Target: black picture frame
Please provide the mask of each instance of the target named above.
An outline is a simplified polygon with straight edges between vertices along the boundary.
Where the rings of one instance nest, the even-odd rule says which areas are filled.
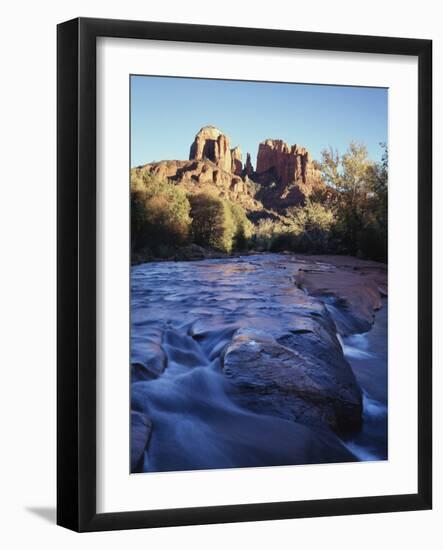
[[[57,337],[57,524],[79,532],[122,529],[327,516],[431,509],[432,503],[432,274],[432,42],[428,40],[228,27],[100,19],[80,18],[58,24],[57,35],[58,60],[57,65],[57,141],[58,220]],[[109,37],[287,48],[416,56],[418,60],[418,265],[418,490],[416,494],[234,505],[112,513],[96,513],[96,252],[96,37]]]

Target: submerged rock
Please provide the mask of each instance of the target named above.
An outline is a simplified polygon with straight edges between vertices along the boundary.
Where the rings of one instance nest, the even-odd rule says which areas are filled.
[[[333,332],[328,332],[322,324],[316,320],[306,317],[290,332],[276,338],[265,332],[252,329],[240,329],[234,336],[224,355],[223,370],[234,386],[235,399],[242,405],[252,410],[264,412],[287,419],[313,425],[327,425],[335,431],[344,431],[358,427],[361,423],[362,409],[362,394],[351,368],[344,358],[340,345]],[[330,322],[327,318],[324,323]]]
[[[143,454],[149,443],[152,431],[152,422],[145,414],[131,410],[131,471],[133,473],[142,471],[143,461]]]

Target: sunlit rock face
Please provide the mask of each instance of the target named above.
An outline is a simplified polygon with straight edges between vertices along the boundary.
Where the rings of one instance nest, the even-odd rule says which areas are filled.
[[[135,180],[142,178],[146,173],[161,179],[166,179],[183,187],[190,193],[210,192],[240,205],[248,212],[255,212],[263,209],[263,205],[255,199],[253,186],[244,173],[241,148],[238,146],[231,149],[229,138],[214,126],[204,126],[196,135],[190,149],[189,160],[164,160],[157,162],[152,162],[132,169],[132,175]],[[252,174],[252,164],[248,170]]]
[[[231,157],[232,161],[231,166],[231,172],[239,176],[243,175],[242,154],[241,148],[238,146],[231,150]]]
[[[261,199],[267,207],[277,209],[301,204],[318,188],[323,186],[320,172],[316,167],[308,150],[298,144],[290,145],[279,139],[268,139],[259,144],[256,169],[253,177],[255,181],[263,185],[263,189]]]
[[[249,212],[268,210],[283,212],[287,207],[302,205],[318,188],[324,188],[320,173],[307,150],[299,145],[289,145],[280,139],[269,139],[259,143],[256,168],[253,167],[250,152],[246,156],[244,165],[240,146],[231,147],[230,138],[216,127],[209,125],[201,128],[197,133],[190,147],[189,160],[163,160],[136,167],[132,169],[136,177],[148,173],[162,179],[167,179],[185,187],[190,192],[210,191],[222,197],[238,203]]]
[[[291,146],[279,139],[269,139],[259,144],[259,149],[257,157],[257,173],[261,174],[272,170],[279,183],[288,184],[297,181],[307,182],[311,160],[309,153],[306,149],[295,144]]]
[[[232,172],[232,158],[229,139],[226,135],[222,134],[220,130],[212,126],[205,126],[197,134],[191,146],[190,151],[189,160],[200,160],[207,159],[213,162],[222,169],[228,172]]]

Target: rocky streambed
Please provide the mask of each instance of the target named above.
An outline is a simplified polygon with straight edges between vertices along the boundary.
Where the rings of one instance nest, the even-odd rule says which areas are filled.
[[[131,274],[131,472],[137,472],[306,464],[387,459],[387,277],[385,265],[347,257],[270,254],[187,262],[149,263],[133,266]]]

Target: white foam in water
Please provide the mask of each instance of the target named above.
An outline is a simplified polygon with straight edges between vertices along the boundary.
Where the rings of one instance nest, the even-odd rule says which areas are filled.
[[[344,344],[341,336],[337,331],[336,335],[339,342],[343,350],[344,347]]]
[[[343,352],[345,356],[350,358],[357,359],[364,359],[373,358],[374,354],[365,351],[358,348],[347,345],[343,345]]]
[[[387,407],[383,404],[371,398],[365,393],[363,393],[363,415],[364,419],[368,420],[371,418],[387,417]],[[364,446],[359,444],[354,441],[343,441],[345,447],[355,455],[360,461],[375,461],[382,459],[374,453],[370,451]]]
[[[380,458],[374,454],[370,452],[364,447],[355,443],[351,442],[344,442],[344,446],[351,452],[361,461],[379,461]]]
[[[369,416],[376,417],[387,416],[387,406],[369,397],[365,394],[363,394],[363,404],[364,414],[367,414]]]
[[[331,303],[328,303],[328,297],[326,296],[322,298],[324,300],[325,306],[328,311],[333,319],[338,329],[342,329],[342,332],[347,333],[351,333],[353,329],[352,324],[346,314],[337,307]]]
[[[341,336],[337,332],[337,337],[340,343],[344,353],[345,357],[353,359],[366,359],[375,357],[374,353],[371,353],[364,350],[368,348],[368,342],[366,334],[360,334],[349,337],[346,340],[355,344],[354,346],[344,342]]]
[[[346,337],[346,341],[353,346],[357,347],[360,349],[368,349],[369,347],[369,340],[368,338],[369,334],[367,331],[366,333],[356,334]]]

